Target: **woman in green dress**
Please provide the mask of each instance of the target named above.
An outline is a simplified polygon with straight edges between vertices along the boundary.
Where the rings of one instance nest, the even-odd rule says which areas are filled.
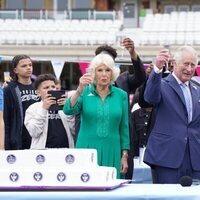
[[[88,69],[90,72],[83,75],[80,79],[78,88],[72,97],[66,101],[63,110],[66,115],[73,115],[80,112],[81,116],[81,124],[76,144],[76,148],[85,148],[96,149],[98,154],[98,164],[101,166],[106,166],[115,167],[117,170],[117,178],[122,178],[127,171],[128,167],[127,161],[128,155],[128,150],[130,149],[129,140],[128,111],[128,97],[126,92],[112,85],[112,84],[117,78],[119,74],[119,69],[115,67],[114,59],[109,55],[105,53],[102,53],[94,57]]]

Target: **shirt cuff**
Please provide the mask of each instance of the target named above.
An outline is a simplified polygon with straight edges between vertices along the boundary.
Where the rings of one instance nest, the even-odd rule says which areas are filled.
[[[162,69],[160,69],[154,65],[153,70],[154,68],[154,72],[158,74],[162,72],[163,71],[163,67]]]

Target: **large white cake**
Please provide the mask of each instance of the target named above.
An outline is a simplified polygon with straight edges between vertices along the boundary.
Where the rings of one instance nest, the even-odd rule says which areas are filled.
[[[79,187],[86,186],[101,186],[112,185],[118,183],[116,177],[116,169],[113,167],[108,167],[98,166],[97,161],[97,153],[95,149],[70,149],[64,148],[62,149],[29,150],[5,151],[0,151],[0,187],[6,186],[10,187],[31,186],[75,186]]]

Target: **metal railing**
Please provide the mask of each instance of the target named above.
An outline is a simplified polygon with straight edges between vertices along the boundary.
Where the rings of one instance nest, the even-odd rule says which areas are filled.
[[[66,10],[62,11],[44,10],[0,10],[0,19],[70,19],[68,20],[76,19],[80,19],[78,20],[84,19],[89,20],[93,19],[95,20],[102,19],[104,20],[109,19],[111,20],[122,19],[122,12],[120,11],[106,11],[86,10]]]

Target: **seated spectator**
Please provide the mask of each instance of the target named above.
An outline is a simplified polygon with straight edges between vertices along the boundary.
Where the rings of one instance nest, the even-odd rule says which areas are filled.
[[[25,125],[29,133],[32,138],[31,145],[31,149],[55,148],[61,148],[68,147],[73,148],[74,146],[73,133],[74,135],[74,117],[65,115],[62,110],[51,110],[51,106],[56,103],[56,99],[47,92],[56,89],[56,79],[53,75],[49,74],[42,74],[37,77],[34,84],[37,94],[41,99],[41,101],[33,104],[26,110],[25,117]],[[63,97],[57,100],[58,105],[64,105],[66,99],[65,94]]]

